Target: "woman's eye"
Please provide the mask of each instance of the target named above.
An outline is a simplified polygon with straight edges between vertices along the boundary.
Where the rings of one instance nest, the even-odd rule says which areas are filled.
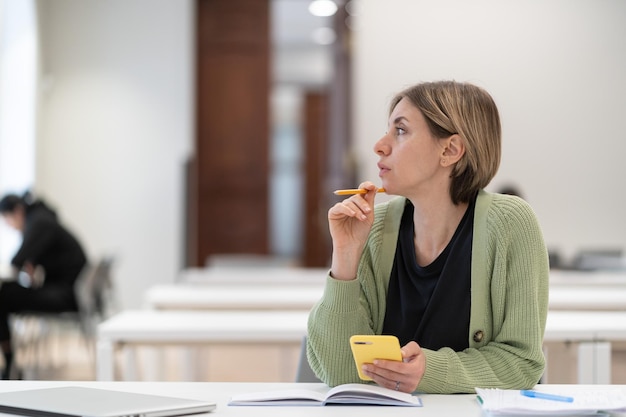
[[[405,129],[398,127],[396,129],[396,134],[398,135],[402,135],[406,133]]]

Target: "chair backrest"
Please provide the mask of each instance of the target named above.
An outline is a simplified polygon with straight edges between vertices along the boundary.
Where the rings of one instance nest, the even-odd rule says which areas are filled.
[[[621,248],[608,248],[606,249],[602,249],[582,250],[577,253],[572,263],[574,269],[590,271],[599,270],[621,270],[626,269],[626,259],[624,256]]]
[[[302,341],[297,371],[296,378],[296,382],[321,382],[310,367],[306,354],[307,337],[305,335]]]
[[[87,265],[77,280],[74,287],[82,329],[87,336],[93,336],[95,332],[96,323],[102,320],[110,314],[110,303],[113,297],[113,282],[111,276],[111,271],[113,263],[113,257],[103,257],[95,265]]]

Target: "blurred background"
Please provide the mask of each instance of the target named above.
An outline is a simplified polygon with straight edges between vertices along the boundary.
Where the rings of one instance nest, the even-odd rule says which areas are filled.
[[[622,251],[626,245],[624,135],[620,128],[626,106],[626,3],[620,0],[475,0],[336,0],[329,11],[310,11],[312,0],[0,0],[0,193],[32,190],[58,210],[63,222],[81,239],[92,258],[113,254],[116,260],[115,280],[122,308],[140,307],[142,292],[152,284],[172,282],[181,268],[204,265],[221,256],[248,255],[267,257],[279,264],[324,268],[329,256],[326,215],[335,188],[357,186],[363,179],[378,181],[373,143],[385,132],[388,102],[395,92],[417,82],[444,79],[473,82],[489,90],[500,108],[505,143],[500,171],[489,187],[492,192],[513,183],[537,212],[550,250],[566,262],[584,250]],[[8,263],[20,238],[3,225],[0,231],[0,263]]]

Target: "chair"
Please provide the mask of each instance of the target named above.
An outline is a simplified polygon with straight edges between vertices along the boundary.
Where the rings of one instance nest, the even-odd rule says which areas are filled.
[[[30,357],[34,363],[34,368],[41,368],[44,364],[42,359],[46,357],[50,359],[53,355],[54,332],[63,327],[77,327],[80,333],[82,341],[86,344],[92,364],[95,358],[94,343],[98,323],[110,316],[116,308],[111,272],[113,264],[113,257],[103,257],[95,265],[87,265],[77,279],[74,285],[74,290],[78,308],[77,311],[60,312],[56,313],[30,311],[13,314],[13,329],[15,349],[25,359]]]
[[[90,268],[76,280],[74,289],[78,307],[77,315],[74,319],[79,322],[81,332],[85,340],[93,340],[96,333],[97,324],[112,315],[117,308],[113,291],[113,284],[111,276],[113,261],[113,257],[104,257],[97,264]]]
[[[296,382],[320,382],[322,381],[318,378],[310,367],[308,361],[306,354],[307,337],[305,335],[302,341],[300,353],[298,366],[296,376]]]
[[[580,250],[576,255],[572,263],[573,269],[586,271],[609,270],[622,270],[626,269],[626,258],[624,258],[621,248],[608,248],[606,249],[592,249]]]

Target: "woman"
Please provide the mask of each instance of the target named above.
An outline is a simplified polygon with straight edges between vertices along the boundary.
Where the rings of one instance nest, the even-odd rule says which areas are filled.
[[[60,224],[55,213],[41,201],[30,202],[29,199],[10,194],[0,200],[0,213],[8,225],[22,233],[23,239],[21,246],[11,261],[13,278],[17,278],[20,273],[27,273],[29,285],[25,286],[15,281],[3,282],[0,287],[0,346],[6,363],[2,374],[3,380],[10,377],[13,360],[10,329],[8,319],[9,313],[25,311],[55,312],[76,311],[77,307],[73,286],[77,278],[87,263],[85,253],[76,238]]]
[[[498,170],[501,150],[501,129],[497,107],[487,92],[470,84],[446,81],[419,84],[400,93],[392,100],[387,132],[373,147],[379,158],[379,175],[386,193],[401,196],[374,207],[377,186],[367,181],[359,186],[368,193],[353,195],[329,209],[328,217],[333,246],[331,267],[322,298],[310,313],[307,352],[310,365],[320,379],[332,386],[359,381],[348,342],[350,336],[356,334],[393,334],[401,340],[403,362],[380,360],[364,366],[363,371],[381,386],[406,392],[454,393],[473,392],[475,387],[530,388],[539,381],[545,365],[542,344],[547,312],[548,290],[548,258],[540,227],[530,207],[518,197],[487,193],[484,189]]]

